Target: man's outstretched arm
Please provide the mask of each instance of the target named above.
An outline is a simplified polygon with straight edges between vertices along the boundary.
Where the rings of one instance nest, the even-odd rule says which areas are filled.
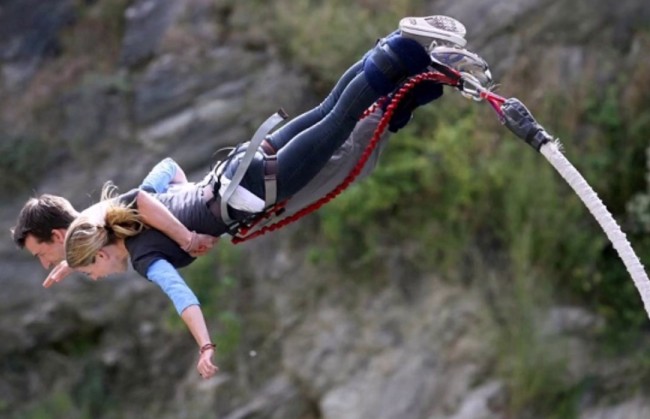
[[[168,156],[155,165],[143,180],[139,187],[141,189],[149,192],[160,193],[167,192],[171,186],[180,185],[188,183],[186,175],[178,163]]]

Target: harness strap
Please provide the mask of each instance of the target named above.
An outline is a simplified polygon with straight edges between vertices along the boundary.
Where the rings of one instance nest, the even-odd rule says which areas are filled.
[[[264,173],[265,195],[265,209],[276,203],[277,199],[277,181],[278,163],[276,151],[270,143],[266,139],[261,142],[260,148],[264,155]]]
[[[227,206],[230,199],[235,190],[242,180],[256,153],[265,139],[266,135],[276,126],[288,116],[284,110],[280,109],[261,124],[253,136],[242,159],[229,184],[221,197],[220,208],[221,217],[224,223],[230,224],[234,221],[229,215]]]

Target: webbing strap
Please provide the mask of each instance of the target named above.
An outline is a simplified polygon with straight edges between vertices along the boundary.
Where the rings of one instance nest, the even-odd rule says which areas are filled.
[[[277,183],[278,161],[276,152],[267,140],[266,140],[261,143],[260,149],[264,155],[264,173],[265,195],[265,209],[266,209],[275,204],[277,200]]]
[[[224,223],[229,224],[234,221],[229,216],[227,207],[230,198],[243,178],[255,155],[266,136],[270,131],[287,117],[286,113],[282,108],[264,121],[257,130],[253,136],[242,159],[229,184],[221,197],[221,216]]]

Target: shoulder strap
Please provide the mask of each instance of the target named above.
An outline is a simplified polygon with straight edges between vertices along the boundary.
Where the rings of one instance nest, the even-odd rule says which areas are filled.
[[[228,213],[228,201],[243,178],[258,149],[268,133],[288,116],[283,109],[280,109],[264,121],[257,130],[251,140],[238,167],[235,172],[229,184],[221,197],[221,216],[224,223],[229,224],[233,222]]]

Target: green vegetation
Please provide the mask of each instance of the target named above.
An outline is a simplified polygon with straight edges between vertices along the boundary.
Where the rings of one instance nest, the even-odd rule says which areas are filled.
[[[83,0],[75,0],[77,21],[62,34],[62,46],[65,58],[74,62],[80,62],[97,72],[114,71],[121,48],[125,24],[124,16],[126,9],[131,2],[127,0],[105,0],[88,2]]]
[[[507,409],[510,416],[515,417],[576,418],[577,402],[582,390],[579,383],[572,383],[562,372],[568,371],[569,366],[567,360],[560,354],[564,353],[563,341],[555,336],[544,335],[540,327],[540,319],[544,318],[541,311],[549,306],[553,284],[540,277],[532,265],[534,249],[533,234],[528,232],[513,237],[513,245],[509,248],[511,265],[502,279],[490,281],[493,288],[495,315],[500,326],[497,332],[495,344],[498,349],[497,371],[503,378],[508,388],[509,397]],[[507,287],[503,279],[508,281]]]
[[[106,370],[97,362],[90,362],[83,370],[80,380],[70,392],[55,389],[45,398],[33,405],[22,408],[19,412],[8,417],[12,419],[88,419],[101,417],[107,419],[120,417],[115,400],[111,395],[105,379]]]
[[[39,138],[26,138],[22,136],[16,136],[0,131],[0,192],[12,192],[27,188],[44,175],[46,169],[52,158],[47,142]],[[39,155],[39,159],[34,157]]]
[[[21,413],[13,415],[12,419],[83,419],[90,418],[90,416],[84,414],[75,407],[72,399],[68,394],[61,392],[51,393],[45,400],[41,400],[38,405],[27,409]]]
[[[312,76],[314,89],[320,93],[325,93],[338,78],[340,71],[359,58],[361,54],[381,36],[395,29],[395,22],[404,16],[411,14],[422,5],[420,1],[410,0],[397,0],[389,2],[374,0],[359,2],[340,0],[323,1],[317,0],[279,0],[271,2],[260,0],[237,2],[233,0],[215,0],[220,20],[227,20],[228,30],[240,33],[250,40],[250,44],[255,45],[256,41],[271,42],[280,49],[286,59],[298,66]]]
[[[413,1],[405,0],[386,2],[371,1],[362,3],[350,2],[345,0],[319,1],[305,0],[301,1],[284,0],[273,3],[277,23],[272,28],[275,38],[283,40],[278,44],[291,60],[297,62],[313,76],[317,83],[318,90],[327,89],[337,80],[340,71],[356,60],[380,36],[394,30],[396,21],[401,17],[407,15]],[[353,31],[355,36],[348,36]],[[341,36],[330,36],[334,33]]]
[[[42,177],[52,163],[59,160],[68,153],[78,154],[85,144],[81,147],[73,142],[69,144],[58,138],[52,136],[52,128],[47,126],[50,121],[61,105],[61,94],[67,90],[85,84],[95,88],[102,87],[108,90],[124,92],[130,88],[123,73],[117,72],[117,59],[120,51],[124,27],[124,13],[130,0],[92,1],[75,0],[76,19],[74,24],[66,27],[60,35],[61,55],[42,68],[21,96],[12,97],[11,105],[16,113],[23,113],[26,120],[30,117],[39,122],[23,134],[0,132],[0,175],[3,179],[0,183],[0,192],[9,192],[27,189]],[[22,121],[29,125],[29,121]]]
[[[635,230],[646,234],[650,232],[650,148],[646,149],[647,171],[646,177],[648,186],[645,191],[638,193],[628,204],[627,209],[633,218]]]

